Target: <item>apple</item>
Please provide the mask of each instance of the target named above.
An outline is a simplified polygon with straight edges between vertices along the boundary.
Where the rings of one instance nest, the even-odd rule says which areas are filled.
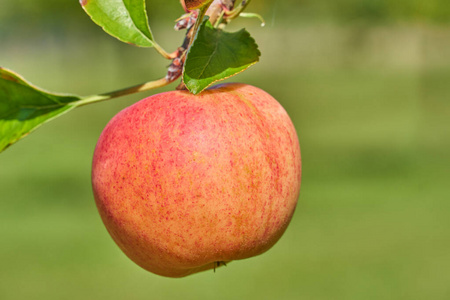
[[[230,261],[248,258],[265,252],[277,242],[285,231],[293,215],[299,194],[301,177],[301,163],[299,142],[295,129],[286,111],[272,96],[260,89],[249,85],[233,83],[219,85],[206,90],[199,95],[193,95],[186,91],[171,91],[155,95],[142,100],[121,111],[109,122],[99,138],[93,157],[92,180],[95,201],[102,219],[112,238],[128,257],[141,267],[156,274],[169,277],[181,277],[204,270],[213,269]]]

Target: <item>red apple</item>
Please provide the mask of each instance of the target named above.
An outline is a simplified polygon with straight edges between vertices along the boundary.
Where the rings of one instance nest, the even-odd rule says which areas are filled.
[[[148,271],[167,277],[181,277],[204,270],[211,269],[233,260],[248,258],[265,252],[277,242],[287,228],[295,209],[300,188],[301,170],[300,150],[296,131],[287,113],[275,99],[261,89],[243,84],[223,84],[207,90],[198,95],[193,95],[185,91],[173,91],[151,96],[123,110],[112,119],[101,134],[94,153],[92,179],[95,200],[102,219],[108,231],[114,240],[130,259]]]

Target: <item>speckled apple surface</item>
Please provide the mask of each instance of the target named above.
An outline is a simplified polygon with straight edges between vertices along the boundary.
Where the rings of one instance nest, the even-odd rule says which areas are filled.
[[[225,84],[211,88],[196,96],[184,91],[172,91],[148,97],[121,111],[109,122],[99,138],[93,157],[92,181],[95,200],[102,219],[110,235],[127,256],[144,269],[163,276],[181,277],[200,271],[213,268],[215,262],[238,260],[264,253],[277,242],[289,224],[296,206],[300,188],[301,172],[300,147],[295,129],[287,113],[274,98],[259,88],[242,84]]]

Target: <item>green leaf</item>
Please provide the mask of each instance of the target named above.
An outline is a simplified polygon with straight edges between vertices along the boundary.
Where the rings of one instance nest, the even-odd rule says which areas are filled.
[[[197,94],[215,82],[225,79],[243,71],[252,65],[259,61],[260,52],[257,45],[248,32],[244,29],[234,33],[225,32],[219,29],[214,28],[206,17],[201,25],[198,32],[188,53],[184,67],[183,76],[183,81],[186,86],[192,93]]]
[[[0,153],[10,145],[16,142],[41,125],[70,110],[76,106],[75,102],[81,99],[80,97],[71,95],[62,95],[52,94],[35,87],[16,74],[9,70],[0,67]]]
[[[100,26],[109,34],[124,42],[143,47],[152,47],[155,43],[148,22],[145,5],[145,0],[80,0],[80,4],[93,21]]]

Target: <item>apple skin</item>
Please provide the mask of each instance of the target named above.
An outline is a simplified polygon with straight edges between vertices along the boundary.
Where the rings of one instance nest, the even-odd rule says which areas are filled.
[[[232,83],[215,86],[195,96],[185,91],[174,91],[158,94],[142,100],[121,111],[109,122],[99,138],[93,157],[92,180],[94,195],[101,218],[113,239],[128,257],[144,269],[159,275],[170,277],[180,277],[219,266],[224,262],[248,258],[265,252],[277,242],[286,229],[293,215],[299,194],[301,177],[301,163],[299,142],[295,129],[287,113],[273,97],[259,88],[243,84]]]

